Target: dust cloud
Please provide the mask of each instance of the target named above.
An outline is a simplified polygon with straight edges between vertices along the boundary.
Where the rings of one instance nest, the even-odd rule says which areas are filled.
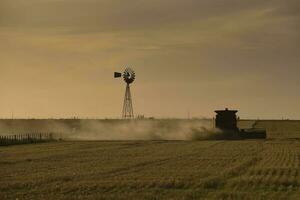
[[[87,140],[196,140],[206,138],[214,134],[220,132],[216,129],[212,129],[212,121],[190,120],[125,120],[127,121],[104,122],[91,121],[87,121],[81,122],[81,131],[74,130],[74,132],[66,138],[72,139]]]
[[[213,128],[213,124],[212,120],[203,120],[197,119],[193,120],[177,119],[160,119],[128,120],[117,120],[75,119],[34,119],[20,120],[16,119],[14,120],[0,120],[0,135],[24,134],[29,133],[53,133],[58,139],[71,140],[199,140],[211,137],[220,133],[220,131]]]

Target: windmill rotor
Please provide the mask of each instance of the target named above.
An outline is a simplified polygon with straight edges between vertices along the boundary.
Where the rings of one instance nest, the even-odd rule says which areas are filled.
[[[135,72],[130,68],[126,68],[124,72],[123,73],[123,78],[126,83],[129,84],[133,83],[135,79]]]

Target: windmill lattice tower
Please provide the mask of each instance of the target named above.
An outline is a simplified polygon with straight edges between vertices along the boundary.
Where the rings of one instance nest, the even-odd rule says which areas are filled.
[[[115,72],[114,75],[115,78],[118,78],[123,76],[123,78],[126,83],[126,87],[124,99],[123,105],[122,116],[123,119],[133,119],[134,117],[133,109],[132,98],[130,88],[130,84],[134,82],[135,78],[135,72],[130,68],[126,68],[123,74],[118,72]]]

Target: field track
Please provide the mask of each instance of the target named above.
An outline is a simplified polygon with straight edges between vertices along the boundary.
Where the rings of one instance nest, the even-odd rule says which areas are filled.
[[[201,198],[224,199],[300,199],[300,180],[299,162],[300,156],[300,141],[294,140],[279,140],[261,141],[250,140],[248,141],[127,141],[103,142],[99,141],[87,142],[61,142],[0,147],[0,199],[197,199]]]

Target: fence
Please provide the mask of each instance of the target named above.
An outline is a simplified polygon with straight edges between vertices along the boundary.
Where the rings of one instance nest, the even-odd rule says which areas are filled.
[[[26,134],[23,134],[0,136],[0,146],[13,145],[20,144],[39,143],[52,141],[56,140],[54,138],[54,134],[52,133],[30,133]]]

